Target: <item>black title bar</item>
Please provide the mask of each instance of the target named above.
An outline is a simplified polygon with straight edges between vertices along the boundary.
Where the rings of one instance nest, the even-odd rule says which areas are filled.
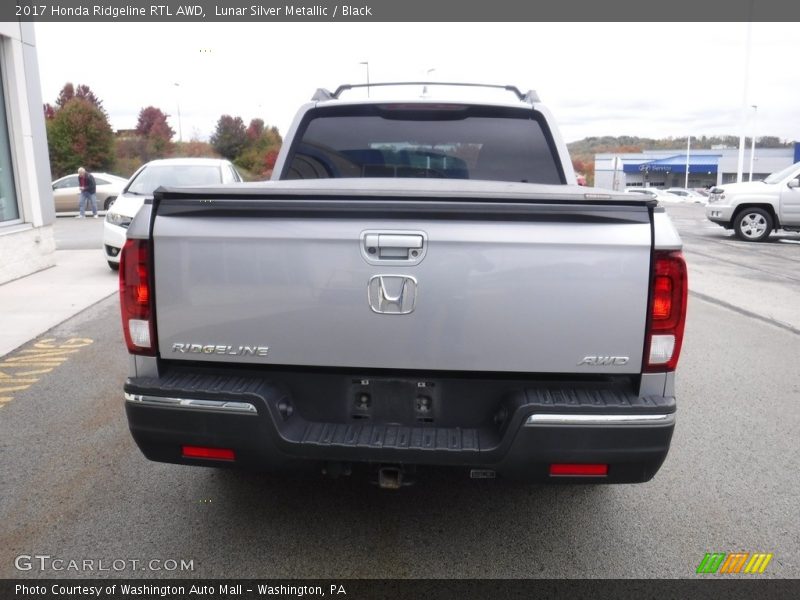
[[[131,580],[97,579],[0,580],[0,597],[4,600],[84,600],[91,598],[98,600],[174,600],[197,599],[253,600],[262,599],[277,600],[318,598],[352,600],[442,599],[463,600],[482,600],[500,598],[504,600],[566,598],[573,600],[615,598],[657,598],[664,600],[694,598],[723,598],[727,600],[762,598],[777,600],[797,598],[800,588],[798,580],[771,580],[748,577],[720,578],[711,576],[692,580],[439,580],[364,580],[342,579],[320,580],[221,580],[149,579]]]
[[[623,21],[727,22],[770,21],[786,22],[800,20],[800,3],[783,0],[667,0],[660,1],[624,0],[561,0],[557,1],[483,0],[354,0],[350,2],[313,1],[237,0],[188,0],[184,2],[167,0],[38,0],[5,0],[0,3],[0,21],[95,22],[426,22],[600,22]],[[677,28],[675,39],[681,39]]]

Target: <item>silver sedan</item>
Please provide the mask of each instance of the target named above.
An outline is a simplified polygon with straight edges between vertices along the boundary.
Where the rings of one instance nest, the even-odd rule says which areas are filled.
[[[52,184],[53,194],[55,205],[56,213],[63,212],[78,211],[79,205],[80,192],[77,173],[55,180]],[[98,209],[106,211],[121,192],[127,182],[126,179],[107,173],[92,173],[96,183],[96,194]]]

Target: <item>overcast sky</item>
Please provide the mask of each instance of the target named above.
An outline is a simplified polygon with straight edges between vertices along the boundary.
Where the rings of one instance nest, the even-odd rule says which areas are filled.
[[[285,133],[298,106],[309,99],[316,88],[365,82],[368,60],[370,81],[418,80],[427,76],[434,80],[508,84],[536,91],[555,116],[566,142],[599,135],[656,137],[704,135],[752,133],[754,112],[756,136],[771,135],[787,140],[800,140],[800,77],[794,67],[800,48],[797,24],[752,23],[748,92],[744,101],[747,23],[516,23],[364,23],[225,23],[141,24],[108,22],[93,24],[69,23],[35,23],[43,100],[53,103],[64,83],[87,84],[100,97],[115,129],[134,128],[140,109],[151,104],[167,112],[178,139],[178,106],[183,139],[207,139],[221,114],[240,116],[246,123],[257,116]]]

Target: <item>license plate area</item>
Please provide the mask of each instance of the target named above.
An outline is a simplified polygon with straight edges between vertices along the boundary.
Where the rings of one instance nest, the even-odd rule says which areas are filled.
[[[412,380],[363,378],[351,380],[349,397],[350,403],[350,417],[354,420],[368,420],[381,423],[396,424],[435,423],[440,410],[439,388],[434,382],[425,380]]]

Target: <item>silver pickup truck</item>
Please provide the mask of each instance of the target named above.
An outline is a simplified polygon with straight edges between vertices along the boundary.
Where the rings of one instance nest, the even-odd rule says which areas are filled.
[[[120,270],[121,310],[131,369],[124,388],[130,431],[148,459],[173,463],[278,470],[317,469],[331,476],[371,470],[380,486],[393,489],[409,482],[418,466],[447,465],[474,478],[502,477],[541,482],[642,482],[653,478],[667,454],[675,422],[674,376],[683,338],[688,282],[680,239],[664,211],[654,201],[576,185],[568,154],[550,115],[534,95],[506,86],[514,101],[342,100],[345,85],[334,93],[321,90],[297,113],[275,167],[275,181],[202,188],[160,189],[138,214],[128,232]]]

